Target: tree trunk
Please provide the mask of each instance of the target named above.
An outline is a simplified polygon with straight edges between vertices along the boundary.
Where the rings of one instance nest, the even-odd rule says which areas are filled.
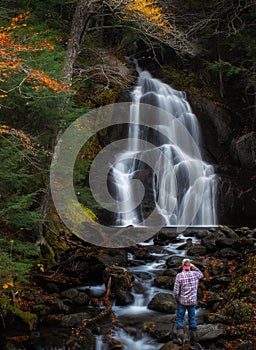
[[[219,72],[219,90],[221,98],[225,97],[224,96],[224,89],[223,78],[223,74],[222,67],[220,67]],[[219,40],[217,43],[217,48],[218,60],[220,63],[221,59],[221,55],[220,51]]]
[[[97,0],[78,0],[75,11],[72,21],[70,36],[67,47],[66,59],[65,62],[62,77],[64,81],[71,84],[73,73],[74,65],[77,58],[80,52],[81,46],[83,42],[89,27],[91,17],[95,13],[94,9],[97,2],[100,2]]]

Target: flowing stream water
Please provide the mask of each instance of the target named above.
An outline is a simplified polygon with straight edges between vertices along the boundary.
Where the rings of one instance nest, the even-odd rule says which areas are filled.
[[[150,321],[156,321],[156,318],[166,319],[168,321],[171,315],[158,312],[149,309],[148,304],[155,294],[162,292],[172,293],[170,290],[159,288],[154,285],[154,281],[157,276],[162,274],[166,268],[165,261],[171,255],[185,256],[185,250],[179,250],[175,249],[181,244],[180,242],[176,244],[172,243],[164,247],[164,253],[151,253],[155,260],[153,262],[142,264],[138,261],[139,266],[133,266],[136,261],[133,255],[129,254],[129,259],[132,263],[130,268],[129,268],[135,278],[135,285],[133,288],[134,301],[131,305],[125,306],[117,306],[113,305],[113,310],[118,318],[125,327],[113,333],[113,337],[119,340],[124,346],[124,350],[159,350],[165,343],[159,343],[154,339],[141,331],[143,323]],[[96,350],[109,350],[108,346],[103,341],[101,337],[98,337]],[[124,330],[126,327],[135,329],[138,331],[136,335],[132,335]],[[179,239],[184,239],[183,235],[179,234]],[[147,245],[153,245],[153,242],[148,242]],[[143,280],[140,276],[143,275]],[[170,322],[170,329],[171,327],[171,320]]]
[[[119,204],[116,216],[116,226],[126,226],[130,225],[139,226],[146,217],[142,205],[135,205],[136,195],[132,189],[132,183],[137,173],[146,169],[143,160],[144,155],[148,150],[144,150],[139,141],[142,138],[156,146],[160,151],[160,156],[153,166],[151,183],[154,205],[164,220],[165,226],[215,226],[217,222],[215,197],[217,180],[213,166],[202,160],[201,143],[201,134],[197,119],[191,109],[184,92],[178,91],[157,79],[153,78],[148,71],[142,71],[136,63],[139,76],[137,85],[131,93],[132,101],[130,112],[130,122],[126,155],[120,155],[120,159],[114,165],[112,170],[113,176],[113,182],[116,188],[116,197]],[[164,124],[153,125],[154,133],[141,125],[141,111],[140,104],[146,104],[154,106],[166,111],[168,120]]]
[[[110,335],[122,344],[124,350],[159,350],[164,344],[157,341],[142,330],[145,323],[152,321],[157,323],[157,318],[162,322],[167,323],[167,327],[172,327],[172,323],[173,315],[155,311],[148,308],[148,304],[157,293],[161,292],[172,293],[170,289],[165,289],[155,286],[154,281],[156,277],[161,275],[166,269],[166,259],[172,256],[183,258],[187,252],[179,247],[189,238],[195,243],[197,242],[194,237],[184,236],[180,233],[177,237],[177,243],[171,243],[161,248],[162,253],[155,253],[153,240],[139,244],[142,246],[148,245],[148,253],[152,258],[148,259],[152,262],[145,262],[141,260],[136,260],[136,258],[132,253],[128,253],[129,266],[128,268],[132,273],[134,277],[134,285],[132,288],[132,293],[134,297],[133,303],[125,306],[117,306],[113,302],[112,309],[123,328],[114,328]],[[90,297],[98,297],[103,296],[106,290],[104,284],[93,286],[80,286],[80,290],[89,290]],[[39,345],[35,348],[38,350],[67,350],[66,346],[50,346],[41,344],[50,340],[52,336],[49,329],[48,337],[44,335],[44,340],[40,343],[39,337]],[[104,341],[104,336],[96,335],[96,345],[95,350],[109,350],[109,346]],[[200,317],[204,310],[197,308],[197,318]]]

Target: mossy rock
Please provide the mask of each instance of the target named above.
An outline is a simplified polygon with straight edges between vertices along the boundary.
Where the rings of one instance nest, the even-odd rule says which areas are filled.
[[[253,305],[249,303],[243,302],[238,300],[234,300],[226,306],[222,313],[229,318],[230,318],[230,323],[233,324],[239,324],[248,322],[253,321],[253,316],[254,314],[253,309]]]
[[[50,307],[47,306],[43,304],[36,304],[38,305],[33,305],[32,308],[33,312],[37,314],[40,317],[44,316],[49,314],[50,310]]]
[[[49,206],[46,219],[47,222],[45,232],[44,231],[45,243],[41,247],[42,260],[44,264],[46,263],[48,267],[54,266],[65,257],[65,253],[70,247],[66,241],[71,238],[73,234],[66,226],[62,221],[52,204]],[[83,220],[89,222],[97,222],[98,220],[96,215],[88,208],[82,206],[84,213]],[[76,211],[70,213],[74,221],[75,220],[81,221],[81,217],[77,217]],[[72,206],[73,209],[76,206]],[[76,204],[79,205],[79,203]]]
[[[15,306],[10,305],[12,306],[9,306],[9,311],[12,315],[13,322],[19,329],[19,326],[17,326],[19,323],[20,321],[20,328],[24,328],[29,330],[30,331],[34,330],[36,327],[38,320],[37,314],[26,311],[21,310],[20,308],[14,305]]]

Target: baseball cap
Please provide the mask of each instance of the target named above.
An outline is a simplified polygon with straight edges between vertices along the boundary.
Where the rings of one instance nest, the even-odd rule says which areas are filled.
[[[190,266],[191,260],[187,258],[186,258],[182,260],[182,265],[184,270],[190,270]]]
[[[182,265],[187,266],[189,266],[191,263],[193,261],[187,258],[186,258],[182,260]]]

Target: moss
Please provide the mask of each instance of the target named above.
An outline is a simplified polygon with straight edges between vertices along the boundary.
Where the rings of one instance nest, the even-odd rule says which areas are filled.
[[[47,315],[50,311],[50,307],[47,306],[43,304],[39,304],[37,305],[33,305],[32,308],[33,312],[40,316],[41,317]]]
[[[38,319],[37,315],[33,313],[27,312],[29,311],[24,311],[19,308],[16,306],[11,305],[10,304],[9,309],[12,313],[23,321],[28,327],[31,332],[35,327],[37,323]]]

